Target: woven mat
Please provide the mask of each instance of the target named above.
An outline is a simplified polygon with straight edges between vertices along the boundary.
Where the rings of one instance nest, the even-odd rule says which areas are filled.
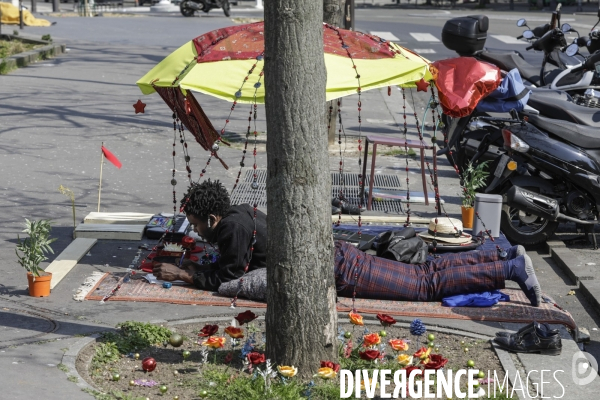
[[[541,307],[532,307],[523,292],[517,289],[503,289],[502,291],[510,296],[511,302],[501,302],[494,306],[481,308],[475,307],[443,307],[440,302],[417,302],[357,299],[355,305],[358,313],[369,314],[384,313],[395,316],[430,318],[465,319],[465,320],[528,323],[534,321],[565,325],[572,329],[576,329],[576,323],[568,312],[559,310],[550,303],[543,303]],[[196,305],[230,306],[231,298],[220,296],[216,293],[200,290],[190,286],[182,286],[174,285],[168,290],[157,284],[150,284],[141,278],[123,284],[110,301],[162,302],[168,303]],[[89,300],[101,300],[112,291],[123,277],[125,273],[106,273],[84,299]],[[236,304],[240,307],[259,308],[266,308],[266,303],[239,299]],[[352,303],[350,298],[338,298],[337,310],[341,312],[347,312],[351,310]]]

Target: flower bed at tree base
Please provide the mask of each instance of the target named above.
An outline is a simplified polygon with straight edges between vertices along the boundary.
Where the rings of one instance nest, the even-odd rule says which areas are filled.
[[[174,348],[166,338],[170,335],[146,334],[155,344],[146,347],[142,341],[130,341],[134,344],[127,349],[128,342],[110,335],[86,347],[78,356],[77,368],[81,376],[97,389],[96,399],[197,399],[238,400],[294,399],[309,398],[315,400],[340,399],[340,373],[335,373],[334,369],[389,369],[393,372],[404,367],[398,360],[412,360],[412,366],[423,368],[423,362],[417,357],[430,349],[429,368],[444,364],[444,371],[475,368],[485,372],[485,378],[481,380],[481,388],[487,389],[486,377],[494,378],[494,370],[501,384],[505,374],[489,341],[475,339],[449,334],[428,331],[419,337],[411,335],[410,329],[389,326],[382,332],[383,327],[376,325],[360,326],[340,323],[338,341],[340,350],[339,367],[332,363],[323,365],[333,369],[314,367],[315,377],[302,381],[292,370],[270,365],[271,375],[266,377],[267,361],[261,358],[265,348],[264,322],[255,321],[240,327],[243,337],[235,341],[223,331],[231,324],[220,322],[216,334],[213,327],[196,324],[177,325],[168,328],[184,337],[183,345]],[[144,371],[143,359],[154,358],[157,367],[151,372]],[[148,324],[132,323],[140,333],[149,326],[167,333],[167,328]],[[218,350],[199,344],[208,340],[217,347],[223,342],[220,338],[226,338],[224,346]],[[489,398],[504,399],[510,398],[505,392]],[[379,352],[377,362],[366,360],[375,352]],[[463,377],[461,387],[466,390],[467,380]],[[330,379],[322,378],[316,374],[318,370]],[[171,337],[171,341],[177,345],[179,338]],[[407,350],[395,351],[392,347],[403,349],[408,345]],[[393,383],[387,390],[391,394],[394,389]],[[249,363],[249,358],[259,363],[255,365]],[[199,337],[202,332],[213,336]],[[254,339],[254,343],[247,341],[248,336]],[[362,399],[368,398],[363,389]],[[380,395],[377,387],[375,399]],[[235,335],[236,330],[227,329]],[[266,384],[270,388],[265,392]]]

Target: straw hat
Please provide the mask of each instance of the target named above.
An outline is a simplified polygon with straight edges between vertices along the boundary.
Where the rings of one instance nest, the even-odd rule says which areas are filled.
[[[431,219],[428,226],[428,231],[421,232],[417,235],[426,241],[431,241],[435,240],[441,244],[445,243],[458,244],[470,243],[473,240],[471,235],[463,232],[463,227],[462,223],[459,219],[444,217],[438,217],[436,222],[436,218]]]

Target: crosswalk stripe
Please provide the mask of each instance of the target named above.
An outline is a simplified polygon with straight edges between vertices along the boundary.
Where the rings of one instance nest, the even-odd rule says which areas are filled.
[[[436,38],[436,37],[429,33],[412,33],[411,31],[410,35],[418,41],[427,42],[439,42],[440,40]]]
[[[528,44],[528,42],[516,39],[517,38],[507,35],[489,35],[492,37],[504,43],[509,44]]]
[[[437,52],[433,49],[415,49],[417,48],[413,49],[417,54],[432,54]]]
[[[370,31],[371,34],[379,37],[387,41],[390,41],[394,42],[399,41],[401,40],[392,33],[388,31]]]

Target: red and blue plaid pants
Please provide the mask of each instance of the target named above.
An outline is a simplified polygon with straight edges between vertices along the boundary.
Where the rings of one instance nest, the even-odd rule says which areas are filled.
[[[444,254],[439,258],[419,265],[407,264],[370,255],[359,250],[350,244],[342,241],[336,241],[334,258],[336,287],[340,296],[351,297],[355,289],[357,298],[415,301],[435,301],[451,295],[482,292],[505,288],[503,261],[500,260],[497,250],[474,251],[459,253]]]

